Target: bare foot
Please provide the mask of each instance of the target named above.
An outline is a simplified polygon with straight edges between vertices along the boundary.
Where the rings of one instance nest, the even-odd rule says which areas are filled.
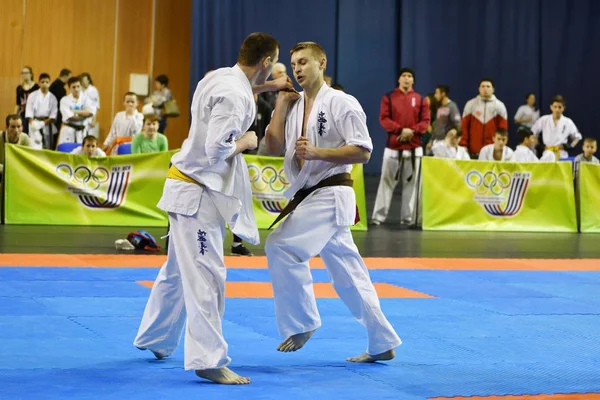
[[[311,337],[316,330],[311,331],[299,334],[293,335],[284,340],[277,348],[278,351],[283,352],[294,352],[302,348],[305,344]]]
[[[162,354],[158,352],[154,351],[151,350],[151,351],[158,361],[159,360],[160,360],[168,356],[163,354]],[[136,347],[140,350],[147,350],[146,348],[138,347]]]
[[[354,357],[347,358],[347,361],[351,362],[360,363],[373,363],[377,361],[385,361],[393,359],[395,356],[395,352],[393,349],[377,355],[371,355],[367,353]]]
[[[250,384],[250,378],[240,376],[228,368],[223,366],[223,368],[215,369],[195,370],[195,372],[198,377],[212,381],[216,383],[230,385],[237,385]]]

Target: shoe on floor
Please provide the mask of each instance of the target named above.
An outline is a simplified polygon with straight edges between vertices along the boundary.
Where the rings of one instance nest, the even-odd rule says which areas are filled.
[[[232,246],[231,253],[231,255],[242,256],[251,256],[253,255],[251,251],[242,244],[237,246]]]

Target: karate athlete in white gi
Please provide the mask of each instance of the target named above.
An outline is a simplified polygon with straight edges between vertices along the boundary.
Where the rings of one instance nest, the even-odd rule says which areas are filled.
[[[73,77],[68,80],[68,86],[71,93],[60,100],[60,110],[62,117],[62,126],[59,133],[58,144],[65,143],[82,143],[84,137],[88,135],[86,129],[89,119],[95,115],[96,110],[91,100],[86,95],[81,92],[81,85],[80,78]]]
[[[301,93],[279,92],[272,120],[266,134],[266,146],[269,154],[285,154],[285,173],[291,185],[285,194],[293,198],[290,203],[302,201],[267,238],[265,249],[275,298],[275,311],[280,334],[286,338],[278,347],[279,352],[297,351],[306,343],[321,323],[313,289],[312,278],[308,261],[319,254],[326,266],[336,291],[357,320],[367,329],[368,343],[366,354],[346,359],[353,362],[370,362],[392,359],[395,355],[394,350],[402,342],[382,312],[378,298],[367,269],[354,243],[349,227],[355,223],[356,203],[350,173],[353,163],[365,163],[370,159],[372,144],[366,125],[366,116],[357,100],[341,91],[333,89],[324,83],[324,72],[327,62],[325,53],[321,46],[312,42],[304,42],[296,45],[291,51],[291,65],[296,81],[305,90]],[[307,193],[318,184],[320,189]]]
[[[236,235],[253,244],[260,243],[253,211],[251,186],[246,163],[241,153],[245,150],[257,148],[257,137],[254,131],[247,132],[255,118],[256,108],[253,96],[253,84],[263,85],[256,92],[277,82],[264,83],[278,59],[279,45],[273,37],[263,33],[253,33],[243,41],[235,67],[217,69],[200,81],[194,94],[191,109],[192,120],[189,134],[180,151],[172,157],[172,162],[158,207],[168,212],[171,239],[166,263],[162,266],[152,289],[134,344],[137,348],[151,350],[157,358],[167,357],[176,350],[187,315],[184,362],[185,370],[194,370],[199,377],[223,384],[248,384],[250,379],[238,375],[229,369],[228,346],[222,334],[222,319],[224,310],[226,270],[223,257],[223,244],[226,223]],[[275,89],[292,86],[284,79],[284,86]]]
[[[575,147],[582,138],[581,134],[574,123],[571,119],[563,115],[565,108],[565,102],[563,96],[555,96],[551,101],[550,107],[552,114],[543,116],[537,120],[531,129],[537,138],[541,132],[543,143],[545,148],[540,161],[558,161],[569,156],[565,149]]]
[[[45,73],[40,74],[39,83],[40,89],[35,91],[29,95],[27,99],[25,116],[29,121],[29,135],[31,139],[31,147],[39,149],[44,148],[54,150],[55,148],[52,143],[54,134],[56,129],[53,122],[57,119],[58,106],[58,102],[55,96],[49,91],[50,83],[50,76]]]
[[[470,157],[465,147],[459,146],[460,137],[456,129],[451,129],[446,135],[444,141],[436,141],[433,145],[431,149],[434,157],[443,158],[447,158],[461,160],[470,160]]]
[[[486,145],[481,149],[479,153],[478,160],[483,161],[512,161],[513,150],[507,146],[508,138],[508,132],[503,129],[497,129],[493,137],[493,144]]]

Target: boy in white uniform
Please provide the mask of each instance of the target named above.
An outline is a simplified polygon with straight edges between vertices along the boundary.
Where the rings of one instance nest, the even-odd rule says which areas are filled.
[[[516,162],[538,162],[539,160],[535,154],[533,150],[537,142],[536,138],[532,131],[523,126],[518,129],[517,135],[519,139],[519,144],[513,153],[511,161]]]
[[[86,127],[89,119],[96,113],[93,103],[81,91],[81,83],[79,77],[71,77],[68,82],[70,94],[62,98],[60,102],[60,110],[63,122],[59,135],[58,144],[65,143],[82,143],[83,138],[87,135]]]
[[[58,102],[55,96],[49,91],[50,85],[50,76],[46,73],[41,73],[39,79],[39,90],[35,91],[28,96],[27,100],[25,116],[29,121],[29,133],[31,140],[31,147],[40,149],[44,148],[54,150],[53,142],[53,136],[55,132],[54,121],[56,120],[58,111]]]
[[[209,74],[198,83],[191,105],[192,119],[189,134],[178,153],[172,157],[172,163],[158,207],[168,212],[171,236],[167,260],[159,272],[151,292],[134,344],[137,348],[151,350],[157,358],[167,357],[176,350],[186,320],[184,365],[186,370],[194,370],[199,377],[223,384],[248,384],[249,379],[236,374],[227,367],[231,360],[228,355],[228,346],[222,334],[222,324],[226,270],[223,257],[223,244],[226,223],[234,233],[250,243],[259,244],[259,237],[252,206],[252,191],[246,163],[241,152],[257,148],[257,137],[254,131],[247,132],[255,118],[256,108],[253,96],[253,84],[274,85],[275,81],[264,84],[278,58],[279,46],[275,38],[263,33],[253,33],[245,39],[240,49],[237,64],[231,68],[221,68]],[[284,80],[284,84],[274,89],[292,86]]]
[[[459,130],[455,129],[450,129],[446,134],[444,141],[436,141],[433,145],[431,149],[432,152],[435,157],[444,158],[448,158],[460,160],[469,160],[471,159],[465,147],[459,146],[460,136]]]
[[[366,327],[368,336],[367,352],[357,357],[347,358],[353,362],[370,362],[393,359],[395,348],[401,344],[400,339],[382,312],[377,294],[370,279],[368,271],[354,243],[349,227],[355,223],[356,203],[350,175],[352,164],[369,162],[372,144],[366,125],[366,116],[357,100],[341,91],[330,88],[323,80],[327,61],[324,49],[314,42],[298,43],[290,52],[294,78],[305,91],[300,94],[282,91],[278,96],[272,120],[265,137],[267,150],[270,154],[280,154],[285,151],[284,164],[286,175],[291,185],[285,194],[293,198],[277,220],[292,212],[267,238],[265,249],[274,292],[276,317],[280,334],[286,338],[278,347],[278,351],[287,352],[299,350],[321,324],[312,284],[312,279],[308,260],[320,254],[331,277],[334,288],[357,320]]]
[[[571,119],[563,115],[565,108],[565,102],[563,97],[558,95],[552,99],[550,107],[552,114],[542,116],[536,121],[531,130],[538,137],[541,132],[542,138],[545,149],[540,161],[559,161],[559,159],[569,157],[565,149],[575,147],[582,138],[581,134]]]
[[[135,135],[141,132],[143,126],[144,116],[137,110],[138,102],[137,95],[132,92],[127,92],[124,96],[124,102],[125,110],[117,113],[113,121],[110,131],[105,140],[104,145],[104,151],[110,155],[116,155],[119,144],[130,142]]]
[[[512,161],[513,150],[506,146],[508,139],[508,132],[503,129],[497,129],[493,137],[493,144],[486,145],[480,151],[478,159],[485,161]]]

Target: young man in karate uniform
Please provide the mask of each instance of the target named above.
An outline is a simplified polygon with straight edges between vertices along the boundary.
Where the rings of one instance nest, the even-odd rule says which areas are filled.
[[[537,142],[536,138],[532,131],[526,127],[522,125],[517,132],[517,135],[519,139],[519,144],[514,151],[512,156],[511,161],[516,162],[536,162],[540,161],[535,154],[533,150]]]
[[[29,133],[32,143],[31,147],[40,149],[44,148],[54,150],[53,142],[54,130],[55,130],[54,123],[57,117],[58,109],[58,102],[55,96],[49,91],[50,85],[50,76],[46,73],[41,73],[39,79],[39,85],[40,89],[30,94],[27,99],[25,116],[29,121]]]
[[[226,270],[223,257],[223,244],[226,223],[236,235],[253,244],[260,243],[252,206],[252,192],[246,163],[241,152],[258,147],[256,133],[248,130],[255,118],[256,108],[252,94],[278,82],[264,83],[278,59],[279,45],[275,38],[263,33],[253,33],[243,41],[235,67],[215,70],[199,82],[193,97],[191,108],[192,119],[189,134],[180,151],[171,158],[172,163],[158,207],[168,212],[171,239],[166,263],[162,266],[152,289],[134,344],[137,348],[151,350],[157,358],[167,357],[176,350],[187,315],[184,362],[185,370],[194,370],[199,377],[223,384],[248,384],[250,379],[238,375],[229,369],[228,346],[222,334]],[[292,86],[284,80],[284,84],[270,89],[279,89]],[[254,89],[254,84],[263,86]]]
[[[582,138],[581,134],[571,119],[563,115],[565,108],[565,101],[563,97],[559,95],[552,98],[550,108],[553,113],[543,116],[537,120],[531,129],[537,138],[541,132],[542,140],[545,147],[540,161],[558,161],[562,158],[569,157],[566,149],[575,147]]]
[[[354,243],[349,227],[354,224],[357,210],[350,172],[354,163],[366,163],[370,159],[372,144],[366,124],[366,117],[357,99],[341,91],[330,88],[323,80],[327,61],[323,48],[314,42],[301,42],[290,51],[292,68],[296,81],[305,90],[301,93],[280,92],[271,122],[266,134],[266,147],[270,154],[285,154],[284,166],[287,178],[291,185],[285,194],[292,199],[278,219],[291,212],[269,236],[265,246],[275,299],[275,311],[280,334],[286,338],[278,347],[278,351],[287,352],[299,350],[321,324],[313,289],[309,260],[319,254],[327,267],[336,291],[357,320],[366,327],[368,338],[367,352],[347,360],[354,362],[370,362],[392,359],[395,355],[394,350],[402,342],[382,312],[377,294],[370,279],[368,271]]]
[[[478,160],[483,161],[512,161],[513,151],[507,146],[508,138],[508,132],[504,129],[497,129],[493,137],[493,143],[485,146],[481,149],[478,156]]]
[[[82,93],[80,77],[73,77],[68,80],[68,85],[70,94],[62,98],[60,102],[60,110],[62,117],[62,126],[59,133],[58,144],[65,143],[82,143],[83,139],[87,134],[86,128],[89,119],[95,115],[96,110],[92,102],[87,96]]]
[[[460,136],[460,130],[454,129],[450,129],[446,134],[444,141],[436,141],[433,145],[431,149],[434,157],[443,158],[449,158],[459,160],[469,160],[471,159],[465,147],[459,146]]]

